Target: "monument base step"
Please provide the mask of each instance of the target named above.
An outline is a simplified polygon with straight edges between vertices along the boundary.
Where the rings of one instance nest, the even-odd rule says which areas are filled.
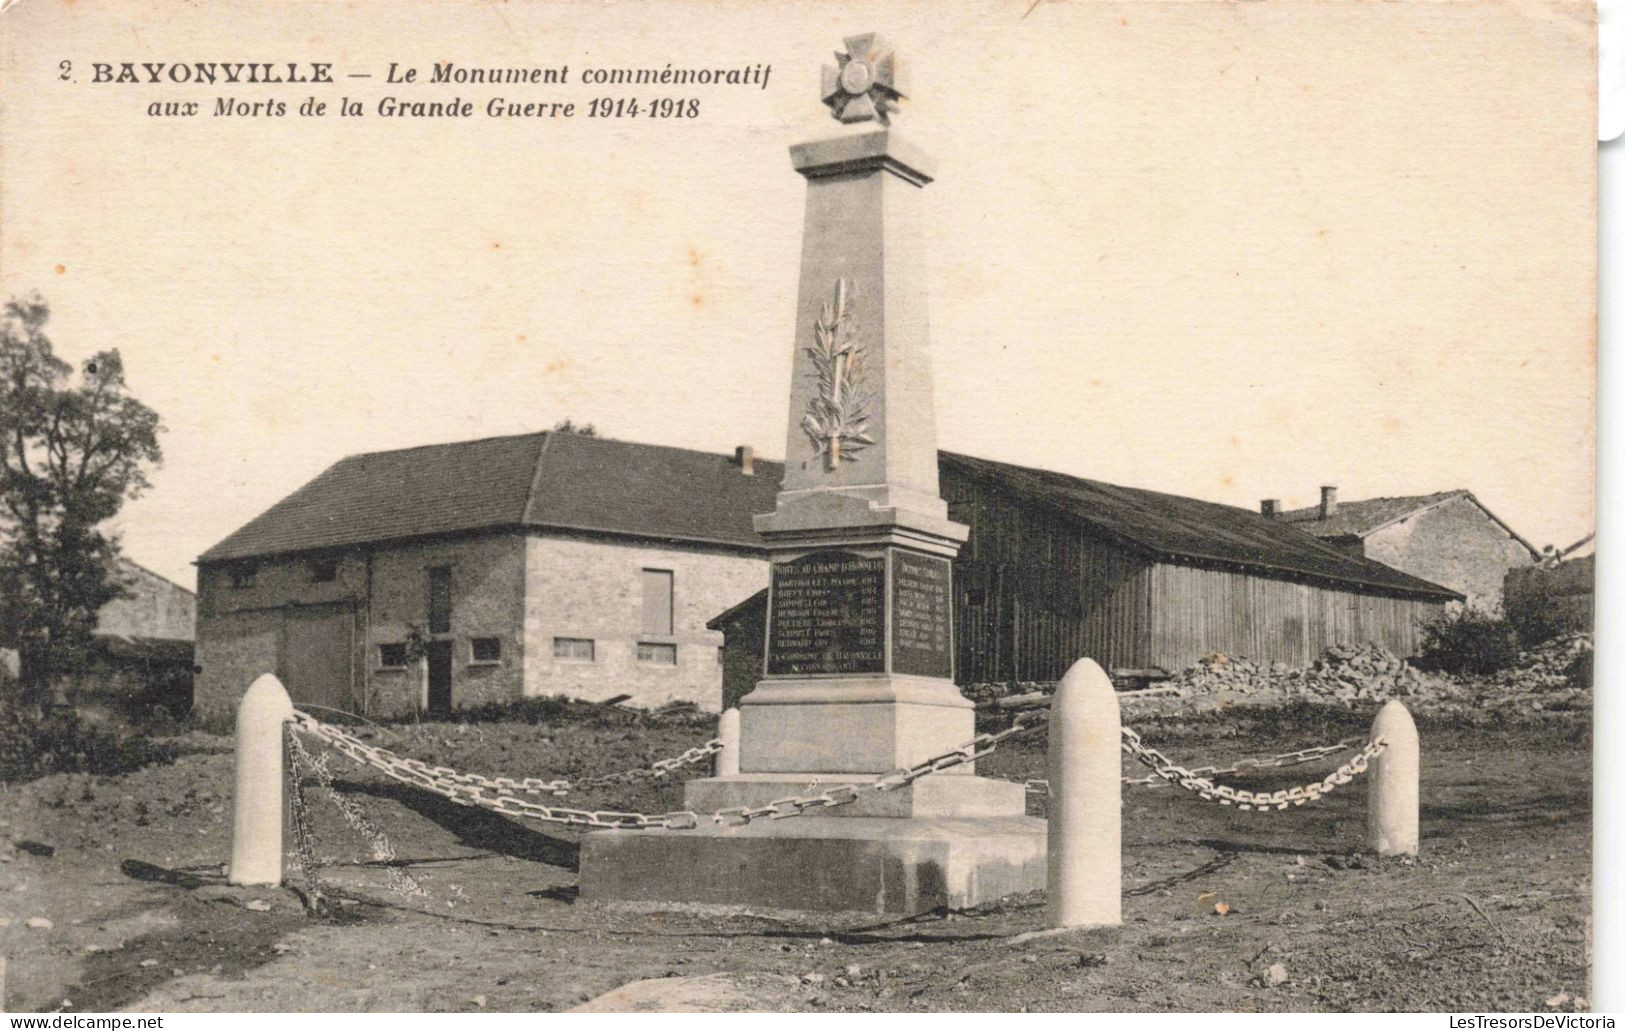
[[[861,790],[856,801],[842,806],[807,810],[801,819],[836,817],[850,818],[877,817],[909,819],[1019,817],[1025,814],[1026,792],[1023,784],[972,776],[931,775],[892,791]],[[778,799],[826,790],[845,784],[867,785],[874,777],[818,773],[752,774],[748,773],[687,781],[684,786],[684,808],[705,814],[736,806],[758,807]]]
[[[688,831],[599,831],[582,839],[579,882],[582,899],[589,901],[721,905],[833,913],[917,914],[941,907],[965,907],[988,902],[1008,894],[1043,888],[1046,874],[1046,824],[1040,819],[1021,816],[976,819],[903,819],[877,818],[761,820],[739,827],[710,826]]]

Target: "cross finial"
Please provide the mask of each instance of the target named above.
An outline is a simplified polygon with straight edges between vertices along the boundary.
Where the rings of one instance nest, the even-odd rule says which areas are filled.
[[[845,124],[876,120],[888,125],[892,114],[897,110],[897,101],[903,98],[895,54],[889,42],[878,34],[870,33],[846,37],[845,52],[836,52],[837,67],[823,66],[822,102],[830,107],[835,118]]]

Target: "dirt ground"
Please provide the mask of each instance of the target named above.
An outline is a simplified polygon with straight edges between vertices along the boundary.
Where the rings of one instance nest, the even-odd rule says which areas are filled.
[[[1465,729],[1423,724],[1422,857],[1411,863],[1363,856],[1364,779],[1316,805],[1277,814],[1238,813],[1171,788],[1125,788],[1123,927],[1021,939],[1044,926],[1042,894],[1017,895],[977,909],[900,919],[828,920],[769,914],[628,911],[589,904],[576,898],[578,831],[521,825],[384,780],[334,757],[340,785],[387,835],[424,895],[401,895],[319,789],[310,790],[330,915],[307,918],[295,892],[225,888],[221,868],[230,844],[230,740],[191,733],[181,760],[114,779],[66,774],[0,789],[0,839],[13,844],[0,868],[0,953],[9,960],[5,1002],[10,1011],[535,1011],[578,1007],[812,1010],[1244,1010],[1570,1010],[1586,1006],[1590,916],[1591,764],[1589,728],[1575,715],[1517,727]],[[706,737],[704,724],[614,727],[434,723],[373,738],[408,755],[488,773],[577,776],[611,772],[674,754]],[[1151,742],[1190,765],[1282,751],[1358,733],[1372,714],[1291,719],[1235,711],[1190,718],[1127,715]],[[679,808],[679,784],[609,788],[569,804],[643,810]],[[1042,776],[1042,738],[983,759],[981,772],[1006,777]],[[1229,782],[1272,790],[1324,776],[1325,762]]]

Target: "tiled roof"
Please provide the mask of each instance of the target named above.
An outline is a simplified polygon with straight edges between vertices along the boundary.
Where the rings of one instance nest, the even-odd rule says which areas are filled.
[[[944,469],[954,465],[1027,498],[1040,501],[1087,524],[1112,539],[1165,559],[1212,563],[1349,584],[1391,592],[1449,599],[1461,598],[1458,593],[1376,562],[1349,554],[1296,527],[1264,517],[1250,510],[1164,493],[1125,487],[944,452],[940,459]]]
[[[764,544],[753,528],[752,515],[772,511],[784,466],[758,458],[749,477],[727,456],[555,431],[352,456],[338,463],[206,552],[200,563],[482,530],[551,528],[758,549]],[[993,480],[1019,496],[1062,511],[1129,546],[1167,559],[1211,562],[1348,583],[1405,594],[1450,597],[1459,595],[1376,562],[1351,556],[1294,527],[1243,509],[942,452],[942,467]]]
[[[559,432],[541,432],[346,457],[204,553],[200,563],[351,546],[369,542],[487,530],[549,527],[761,548],[750,516],[772,510],[782,471],[780,464],[757,460],[755,476],[747,476],[726,456]]]
[[[1321,519],[1319,505],[1279,513],[1277,519],[1297,525],[1308,532],[1325,539],[1356,537],[1363,538],[1393,523],[1417,514],[1454,499],[1465,498],[1480,509],[1486,517],[1497,524],[1534,556],[1540,553],[1530,542],[1514,531],[1465,488],[1425,495],[1376,498],[1338,503],[1336,512],[1328,519]]]
[[[1453,498],[1468,495],[1467,490],[1452,490],[1427,495],[1396,497],[1382,497],[1356,501],[1339,502],[1335,514],[1328,519],[1321,519],[1319,505],[1279,513],[1277,518],[1286,522],[1300,524],[1303,529],[1321,538],[1344,537],[1363,537],[1393,522]]]

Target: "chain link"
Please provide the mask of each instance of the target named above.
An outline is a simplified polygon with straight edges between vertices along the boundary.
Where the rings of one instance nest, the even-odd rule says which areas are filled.
[[[1362,737],[1351,737],[1335,743],[1309,747],[1268,757],[1253,757],[1241,759],[1229,766],[1210,766],[1193,768],[1188,772],[1199,777],[1234,775],[1257,769],[1287,767],[1318,761],[1362,744],[1366,739]],[[1157,787],[1170,782],[1154,773],[1141,777],[1122,777],[1123,785]],[[1047,793],[1049,785],[1046,779],[1028,779],[1023,782],[1028,792]]]
[[[1381,738],[1371,740],[1347,762],[1318,782],[1268,793],[1251,791],[1217,784],[1207,777],[1177,764],[1157,750],[1143,744],[1138,733],[1126,726],[1122,731],[1124,751],[1152,769],[1160,779],[1221,805],[1233,805],[1244,811],[1279,811],[1318,800],[1366,771],[1371,760],[1384,751],[1387,742]]]
[[[308,714],[296,711],[293,720],[296,725],[358,763],[375,767],[397,781],[433,790],[444,784],[454,784],[463,790],[484,790],[503,794],[564,795],[574,790],[644,780],[660,779],[675,770],[703,761],[720,752],[723,746],[719,738],[689,749],[677,756],[655,762],[650,767],[606,775],[575,782],[563,779],[492,777],[462,772],[401,756],[387,749],[371,745],[332,724],[325,723]]]
[[[312,910],[319,909],[321,897],[318,863],[315,852],[315,839],[308,802],[304,789],[304,778],[311,771],[311,758],[291,725],[285,727],[284,740],[285,771],[289,784],[290,808],[295,850],[305,888],[307,904]]]
[[[303,742],[290,730],[288,735],[301,775],[309,773],[323,789],[346,823],[368,846],[374,861],[386,864],[386,880],[391,890],[404,897],[423,896],[428,894],[412,876],[394,864],[398,857],[393,844],[382,830],[370,821],[356,802],[338,791],[328,764],[328,755],[314,757],[305,750]],[[289,727],[297,730],[297,721]],[[308,838],[314,845],[314,834]]]
[[[979,734],[960,746],[864,783],[849,783],[773,800],[758,806],[725,807],[707,816],[689,810],[652,814],[553,806],[521,797],[520,793],[558,793],[586,785],[655,777],[721,750],[716,740],[645,770],[575,783],[482,777],[407,759],[361,741],[353,735],[301,713],[294,715],[295,725],[356,762],[371,767],[396,780],[442,795],[455,803],[486,809],[507,816],[596,829],[694,829],[705,823],[738,827],[759,819],[790,819],[811,810],[853,804],[866,793],[898,790],[926,776],[983,758],[1007,740],[1028,735],[1048,725],[1049,712],[1041,709],[1001,731]],[[1347,763],[1317,783],[1264,794],[1213,783],[1211,775],[1310,762],[1343,749],[1348,742],[1314,747],[1265,758],[1242,760],[1230,767],[1184,768],[1143,743],[1135,730],[1123,727],[1122,749],[1154,770],[1151,777],[1127,783],[1166,782],[1187,789],[1202,798],[1248,811],[1276,811],[1318,800],[1365,771],[1369,763],[1386,745],[1381,739],[1371,741]],[[1028,790],[1048,789],[1047,781],[1028,780]],[[546,785],[538,790],[525,787],[530,784]]]
[[[373,768],[398,781],[428,790],[459,804],[482,808],[508,816],[598,829],[695,829],[704,822],[728,826],[743,825],[762,818],[780,819],[798,816],[809,810],[852,804],[867,791],[885,792],[900,789],[925,776],[982,758],[1004,741],[1036,731],[1047,723],[1048,712],[1031,716],[1002,731],[980,734],[961,746],[865,783],[840,785],[771,801],[759,806],[726,807],[706,816],[689,810],[655,814],[577,809],[550,805],[520,797],[525,781],[466,774],[398,756],[386,749],[370,745],[335,726],[296,711],[292,724],[354,761]],[[649,776],[658,776],[694,761],[691,755],[710,755],[721,749],[721,741],[711,741],[652,768]],[[636,779],[620,774],[570,786]],[[558,780],[547,784],[569,784]]]

